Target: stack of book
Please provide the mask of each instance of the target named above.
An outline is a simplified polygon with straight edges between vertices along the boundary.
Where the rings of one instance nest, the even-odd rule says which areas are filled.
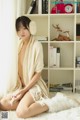
[[[31,0],[30,5],[28,9],[27,14],[34,14],[35,12],[36,9],[38,11],[35,13],[42,14],[47,14],[48,12],[48,0]]]
[[[72,83],[67,83],[63,84],[56,84],[51,86],[50,84],[50,89],[49,90],[50,92],[54,92],[67,91],[73,91],[73,88]]]
[[[50,58],[49,62],[50,60],[50,65],[48,66],[53,67],[60,67],[60,49],[61,48],[57,47],[50,46],[50,57],[48,58]]]
[[[36,9],[36,0],[31,0],[31,3],[28,9],[27,14],[33,14],[35,9]]]

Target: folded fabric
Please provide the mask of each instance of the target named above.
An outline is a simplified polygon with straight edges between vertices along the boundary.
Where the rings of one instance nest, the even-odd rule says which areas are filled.
[[[68,109],[75,107],[78,107],[80,104],[79,102],[74,99],[71,98],[67,96],[62,93],[57,93],[55,96],[50,99],[49,98],[45,100],[43,100],[45,104],[49,107],[49,112],[57,112]]]

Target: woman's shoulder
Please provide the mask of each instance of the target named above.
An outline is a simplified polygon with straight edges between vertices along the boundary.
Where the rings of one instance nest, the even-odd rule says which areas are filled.
[[[35,40],[34,45],[35,48],[41,48],[42,46],[41,42],[37,40]]]

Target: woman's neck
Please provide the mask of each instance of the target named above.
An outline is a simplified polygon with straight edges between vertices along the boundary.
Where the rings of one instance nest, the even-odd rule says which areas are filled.
[[[23,44],[26,45],[28,44],[30,38],[28,39],[23,40]]]

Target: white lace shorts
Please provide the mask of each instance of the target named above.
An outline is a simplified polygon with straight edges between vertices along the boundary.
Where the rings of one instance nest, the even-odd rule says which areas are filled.
[[[41,100],[41,99],[43,96],[41,88],[37,85],[33,86],[29,91],[29,92],[33,98],[35,102],[36,101]]]
[[[44,95],[42,90],[41,89],[38,85],[36,85],[29,90],[29,91],[35,102],[39,103],[42,107],[43,106],[47,103],[43,102],[45,101],[46,98],[47,100],[47,96]]]

